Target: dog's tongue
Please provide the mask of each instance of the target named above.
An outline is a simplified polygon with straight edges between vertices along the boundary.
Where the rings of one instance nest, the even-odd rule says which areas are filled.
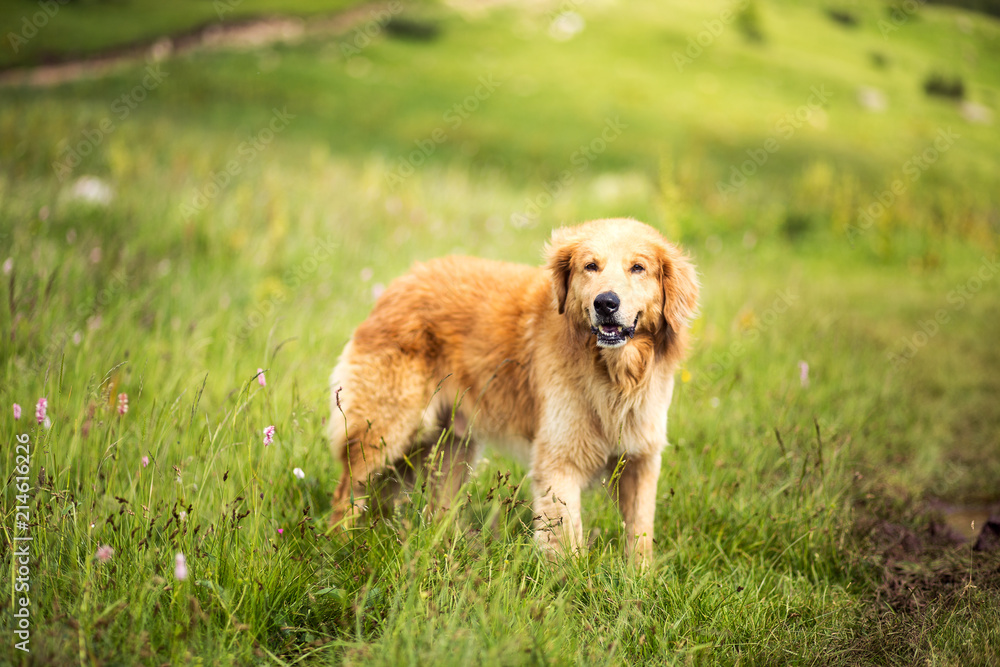
[[[600,325],[600,329],[605,333],[611,334],[612,333],[617,333],[620,327],[613,325]]]

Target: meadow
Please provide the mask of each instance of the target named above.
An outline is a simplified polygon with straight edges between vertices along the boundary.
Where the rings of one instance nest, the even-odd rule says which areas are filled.
[[[948,517],[1000,509],[999,188],[1000,137],[988,113],[970,121],[969,109],[1000,109],[1000,22],[955,8],[840,2],[855,24],[835,20],[824,3],[637,2],[627,4],[419,3],[340,33],[248,49],[226,48],[122,66],[110,74],[47,88],[0,88],[0,420],[4,441],[2,596],[5,609],[0,663],[24,665],[627,664],[998,664],[1000,650],[1000,551],[974,551]],[[455,252],[536,265],[552,228],[602,216],[632,216],[654,225],[692,254],[703,283],[701,312],[671,410],[652,567],[638,572],[625,557],[620,520],[607,488],[597,486],[585,495],[586,554],[551,564],[532,543],[530,496],[523,464],[490,453],[444,516],[430,516],[418,489],[393,511],[349,532],[328,530],[329,501],[340,472],[326,445],[329,370],[381,289],[415,262]],[[63,7],[16,65],[64,43],[70,55],[113,45],[102,2]],[[188,28],[215,14],[194,3],[168,20],[146,12],[129,41]],[[964,82],[963,100],[926,94],[925,83],[936,75]],[[20,608],[28,608],[30,654],[16,648]],[[285,10],[309,14],[352,4],[302,2]],[[245,13],[278,11],[273,3],[246,0]],[[15,550],[29,545],[27,574]]]

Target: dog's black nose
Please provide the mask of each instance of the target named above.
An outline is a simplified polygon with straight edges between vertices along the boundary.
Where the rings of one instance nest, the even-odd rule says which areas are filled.
[[[598,315],[604,317],[609,317],[617,311],[620,305],[620,299],[615,293],[610,291],[599,294],[594,301],[594,306]]]

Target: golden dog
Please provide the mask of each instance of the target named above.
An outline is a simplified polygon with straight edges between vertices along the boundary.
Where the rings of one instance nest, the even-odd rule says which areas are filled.
[[[605,471],[619,471],[615,496],[624,519],[629,549],[643,559],[651,555],[657,480],[667,436],[667,414],[674,386],[673,375],[685,351],[689,323],[695,315],[699,286],[694,267],[679,250],[648,225],[629,219],[611,219],[555,230],[546,249],[547,267],[539,268],[466,257],[449,257],[418,265],[389,286],[347,344],[331,376],[331,435],[334,453],[343,463],[343,475],[333,498],[333,523],[364,511],[366,484],[374,474],[427,457],[427,452],[443,453],[446,469],[436,474],[438,493],[454,495],[478,454],[480,438],[520,443],[530,461],[537,539],[544,548],[577,550],[582,546],[581,490]]]

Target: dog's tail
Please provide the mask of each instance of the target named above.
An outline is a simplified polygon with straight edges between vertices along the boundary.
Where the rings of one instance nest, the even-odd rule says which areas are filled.
[[[350,384],[349,379],[351,371],[348,364],[352,344],[350,340],[345,347],[339,359],[330,376],[330,416],[327,426],[327,433],[334,457],[340,457],[348,439],[347,406],[349,398],[343,387]]]

